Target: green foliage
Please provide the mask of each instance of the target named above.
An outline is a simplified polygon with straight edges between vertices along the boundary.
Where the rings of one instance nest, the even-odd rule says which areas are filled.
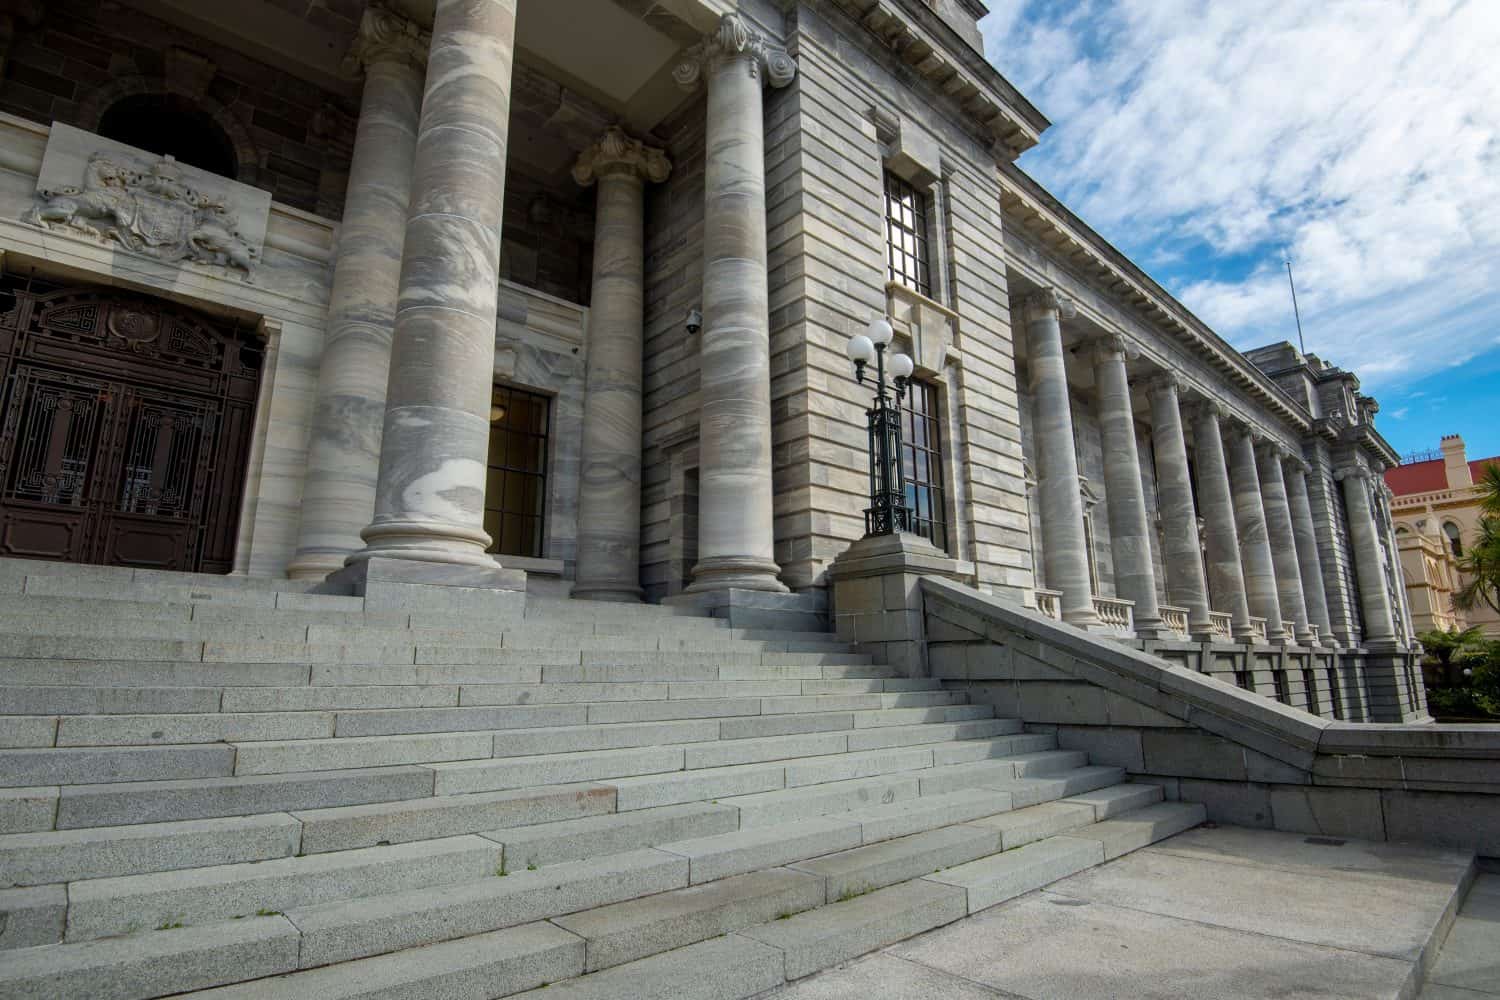
[[[1482,631],[1477,625],[1461,630],[1455,628],[1448,630],[1435,629],[1422,633],[1417,636],[1430,658],[1434,661],[1434,665],[1448,666],[1453,661],[1454,655],[1464,648],[1482,640]]]
[[[1454,596],[1454,603],[1460,609],[1469,610],[1484,604],[1500,613],[1500,516],[1482,516],[1475,537],[1466,545],[1464,555],[1458,560],[1458,568],[1467,581]],[[1494,470],[1497,466],[1491,465],[1489,469]]]
[[[1500,719],[1500,641],[1479,639],[1460,647],[1452,655],[1452,665],[1460,670],[1455,683],[1430,686],[1427,692],[1429,708],[1437,718]]]

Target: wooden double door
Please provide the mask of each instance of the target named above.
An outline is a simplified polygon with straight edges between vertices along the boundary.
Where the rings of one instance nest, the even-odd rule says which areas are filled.
[[[109,289],[32,286],[0,290],[0,555],[98,564],[223,573],[231,569],[262,356],[258,341],[238,335],[229,325],[168,302]]]

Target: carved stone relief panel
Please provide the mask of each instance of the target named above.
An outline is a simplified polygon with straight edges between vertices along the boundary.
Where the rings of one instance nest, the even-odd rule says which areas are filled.
[[[271,200],[268,192],[59,123],[52,126],[37,183],[35,203],[22,220],[47,229],[63,229],[167,263],[186,262],[223,267],[251,281],[263,247]]]

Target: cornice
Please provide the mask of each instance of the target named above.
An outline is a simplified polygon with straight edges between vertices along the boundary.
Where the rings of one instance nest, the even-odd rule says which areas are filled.
[[[878,38],[883,46],[897,53],[909,67],[952,101],[993,140],[994,149],[1005,162],[1034,146],[1051,123],[1006,79],[934,12],[919,0],[829,0]]]
[[[1229,380],[1301,433],[1309,430],[1314,422],[1311,414],[1263,372],[1210,329],[1164,289],[1014,164],[1004,163],[999,166],[1002,188],[1001,207],[1044,245],[1043,249],[1096,283],[1100,289],[1133,308],[1150,325],[1177,339]]]

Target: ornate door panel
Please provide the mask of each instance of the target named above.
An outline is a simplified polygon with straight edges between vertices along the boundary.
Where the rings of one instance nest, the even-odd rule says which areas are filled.
[[[103,289],[16,290],[16,306],[0,319],[0,361],[5,367],[0,425],[0,555],[167,569],[226,572],[230,569],[260,358],[259,348],[213,326],[211,321],[168,304]]]

